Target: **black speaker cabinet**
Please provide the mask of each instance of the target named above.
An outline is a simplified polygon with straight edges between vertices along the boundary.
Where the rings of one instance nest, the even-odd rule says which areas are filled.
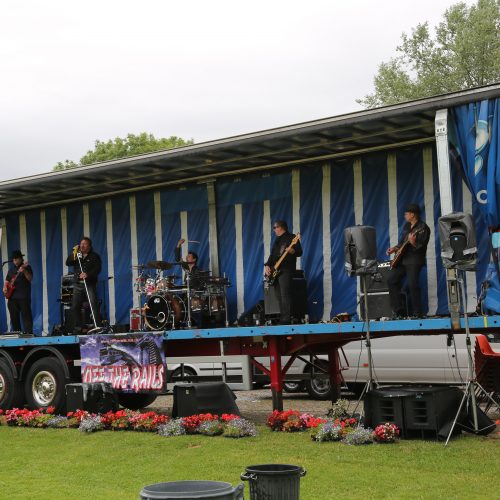
[[[404,435],[405,428],[403,399],[409,394],[403,388],[393,387],[388,387],[373,390],[367,393],[364,402],[365,419],[368,426],[375,428],[378,424],[391,423],[397,425]]]
[[[370,293],[386,292],[389,290],[387,282],[390,270],[390,261],[383,262],[379,262],[376,269],[375,273],[370,275],[366,276],[366,286],[369,294]],[[365,278],[362,276],[360,279],[360,289],[363,294],[365,290]]]
[[[371,226],[363,226],[359,225],[345,228],[344,233],[344,253],[345,269],[349,276],[353,276],[375,271],[377,263],[377,255],[376,232],[375,228]]]
[[[292,294],[292,300],[291,313],[292,317],[299,320],[304,318],[304,317],[307,312],[307,284],[303,270],[296,270],[293,275]],[[279,297],[278,296],[278,286],[272,286],[267,289],[264,289],[264,307],[266,316],[278,316],[280,313]]]
[[[74,412],[77,410],[84,410],[93,413],[97,413],[101,414],[110,411],[116,411],[118,408],[118,399],[117,395],[112,387],[110,383],[74,383],[66,385],[67,411]]]
[[[200,383],[183,383],[175,384],[173,392],[174,398],[172,413],[172,417],[184,417],[202,413],[210,413],[220,415],[226,413],[240,415],[239,410],[235,402],[236,397],[229,387],[223,382],[204,382]]]

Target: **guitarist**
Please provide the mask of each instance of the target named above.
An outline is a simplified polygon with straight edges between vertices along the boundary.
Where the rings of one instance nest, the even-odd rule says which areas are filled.
[[[408,242],[404,250],[400,263],[395,266],[391,269],[387,280],[392,310],[395,318],[403,318],[405,315],[405,309],[401,295],[402,288],[401,286],[403,278],[406,276],[414,317],[423,317],[419,279],[420,272],[426,263],[426,253],[430,235],[430,230],[426,223],[420,218],[420,206],[411,202],[406,208],[404,213],[405,223],[403,227],[400,243],[395,247],[391,247],[386,250],[387,255],[393,254],[397,252],[405,242]]]
[[[23,255],[20,250],[14,250],[11,257],[14,265],[7,274],[3,289],[4,294],[7,295],[12,291],[8,301],[8,308],[11,319],[13,331],[22,331],[27,334],[33,334],[33,324],[31,306],[31,283],[33,276],[33,272],[31,266],[24,262]],[[24,329],[21,328],[21,315],[23,321]]]
[[[296,259],[302,255],[302,248],[299,240],[289,251],[279,267],[280,272],[275,283],[278,293],[280,308],[280,324],[291,324],[291,313],[293,274],[296,268]],[[289,232],[287,223],[283,220],[278,220],[273,223],[273,228],[276,238],[272,247],[271,253],[265,264],[264,272],[266,277],[272,274],[274,265],[290,245],[295,236]]]

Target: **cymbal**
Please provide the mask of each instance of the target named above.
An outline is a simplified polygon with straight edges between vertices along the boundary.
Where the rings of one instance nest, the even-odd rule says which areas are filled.
[[[167,270],[171,268],[173,264],[164,261],[160,261],[154,260],[156,261],[149,261],[147,264],[148,267],[163,270]]]
[[[135,269],[142,269],[146,268],[146,265],[142,264],[137,264],[139,265],[132,265],[131,267]]]

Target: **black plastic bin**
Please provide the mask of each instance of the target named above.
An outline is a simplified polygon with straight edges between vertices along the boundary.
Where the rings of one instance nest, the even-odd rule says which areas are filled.
[[[217,499],[218,500],[244,500],[244,486],[240,483],[235,489],[230,483],[224,482],[197,480],[187,480],[183,481],[176,481],[152,484],[144,487],[140,493],[141,500],[155,500],[159,499],[166,500],[176,499],[191,500]]]
[[[306,472],[304,468],[300,466],[281,464],[266,464],[264,465],[254,465],[246,467],[245,473],[241,474],[241,479],[245,481],[249,481],[251,500],[298,500],[300,492],[300,478],[304,476]]]

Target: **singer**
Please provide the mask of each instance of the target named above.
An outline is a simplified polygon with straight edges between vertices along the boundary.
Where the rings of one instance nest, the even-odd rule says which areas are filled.
[[[79,245],[76,245],[71,253],[66,260],[66,265],[74,267],[73,278],[73,293],[71,309],[71,316],[68,331],[76,335],[81,333],[84,322],[82,316],[82,307],[85,302],[90,303],[94,316],[95,325],[100,326],[101,320],[97,297],[96,288],[98,277],[101,270],[101,258],[92,248],[92,243],[91,239],[87,237],[83,237]]]
[[[24,256],[20,250],[13,250],[11,259],[14,265],[9,271],[6,277],[3,288],[3,292],[8,300],[8,308],[12,324],[13,331],[23,331],[28,334],[33,334],[33,324],[31,306],[31,283],[33,276],[32,268],[23,259]],[[23,320],[24,330],[21,329],[21,315]]]

